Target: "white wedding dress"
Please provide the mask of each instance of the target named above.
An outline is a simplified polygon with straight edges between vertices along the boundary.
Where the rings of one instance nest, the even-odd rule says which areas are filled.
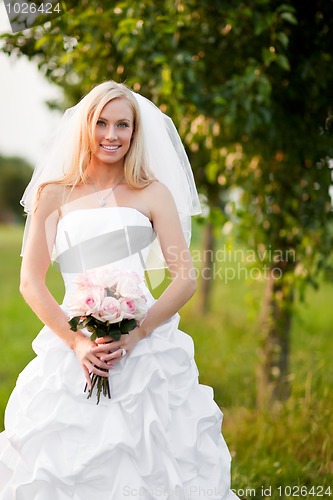
[[[187,500],[191,499],[228,500],[238,497],[230,490],[230,454],[221,433],[222,413],[214,401],[212,388],[199,384],[192,338],[178,329],[179,317],[178,313],[137,344],[133,351],[118,362],[109,377],[112,399],[102,396],[98,406],[95,393],[90,400],[83,391],[85,383],[84,375],[74,352],[49,329],[45,326],[33,342],[33,348],[37,355],[19,375],[16,386],[9,400],[5,416],[5,431],[0,434],[0,500],[118,500],[129,498]],[[58,260],[66,287],[66,293],[61,307],[66,311],[66,304],[73,289],[72,281],[77,273],[90,268],[106,265],[135,269],[143,278],[148,249],[147,244],[153,233],[149,219],[136,209],[124,207],[75,210],[59,220],[56,241]],[[156,301],[145,286],[146,295],[150,305]]]

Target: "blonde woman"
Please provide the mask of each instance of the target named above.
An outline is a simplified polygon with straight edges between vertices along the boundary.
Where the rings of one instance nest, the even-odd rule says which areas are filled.
[[[213,400],[211,389],[198,383],[192,339],[178,328],[179,310],[196,291],[196,279],[189,250],[190,216],[201,211],[190,166],[172,122],[151,103],[125,86],[109,81],[96,86],[78,105],[67,112],[45,158],[37,167],[22,200],[28,216],[24,239],[20,290],[25,300],[45,325],[32,344],[37,356],[21,373],[6,409],[5,430],[0,436],[0,500],[115,500],[143,496],[147,499],[223,499],[238,498],[230,489],[230,455],[221,433],[222,414]],[[168,265],[173,281],[156,301],[145,284],[144,290],[149,310],[145,320],[128,334],[115,341],[108,337],[94,342],[87,331],[72,332],[68,322],[70,315],[68,306],[78,273],[91,269],[133,269],[143,278],[145,269],[162,268]],[[65,283],[66,293],[62,304],[58,305],[45,284],[45,278],[51,259],[58,263]],[[112,399],[102,398],[99,405],[83,392],[84,381],[91,388],[92,374],[109,377]]]

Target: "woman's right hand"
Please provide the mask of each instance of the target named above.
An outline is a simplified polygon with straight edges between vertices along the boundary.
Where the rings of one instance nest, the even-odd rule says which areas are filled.
[[[73,349],[83,369],[84,373],[89,389],[91,389],[91,383],[90,372],[104,377],[108,377],[109,373],[107,372],[113,367],[102,361],[97,355],[93,353],[92,348],[97,346],[97,344],[83,334],[76,332],[76,340]]]

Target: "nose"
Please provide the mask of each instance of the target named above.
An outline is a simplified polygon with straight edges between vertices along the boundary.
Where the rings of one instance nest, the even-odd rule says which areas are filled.
[[[111,141],[112,141],[117,139],[117,133],[115,127],[112,125],[110,125],[107,129],[105,133],[105,138]]]

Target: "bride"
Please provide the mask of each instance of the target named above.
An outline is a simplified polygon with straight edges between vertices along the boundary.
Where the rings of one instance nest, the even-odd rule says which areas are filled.
[[[211,388],[199,384],[192,339],[178,328],[179,310],[192,296],[196,289],[195,273],[189,249],[191,216],[201,210],[190,166],[178,135],[170,119],[161,113],[152,103],[123,85],[108,81],[97,86],[74,107],[66,112],[46,157],[37,167],[22,200],[28,215],[24,238],[20,290],[25,300],[45,325],[32,344],[37,356],[21,373],[7,406],[5,417],[5,430],[0,436],[0,500],[19,500],[115,500],[140,496],[149,499],[226,499],[237,498],[230,488],[230,454],[221,433],[222,414],[213,399]],[[144,291],[149,310],[145,320],[128,334],[115,341],[107,337],[93,341],[86,330],[73,333],[68,322],[70,318],[69,304],[77,273],[103,266],[135,270],[143,279],[145,270],[168,267],[173,281],[156,301],[145,284]],[[65,284],[66,293],[62,305],[57,304],[44,282],[51,259],[59,265]],[[100,405],[83,393],[84,382],[91,388],[91,374],[109,377],[112,399],[102,398]]]

